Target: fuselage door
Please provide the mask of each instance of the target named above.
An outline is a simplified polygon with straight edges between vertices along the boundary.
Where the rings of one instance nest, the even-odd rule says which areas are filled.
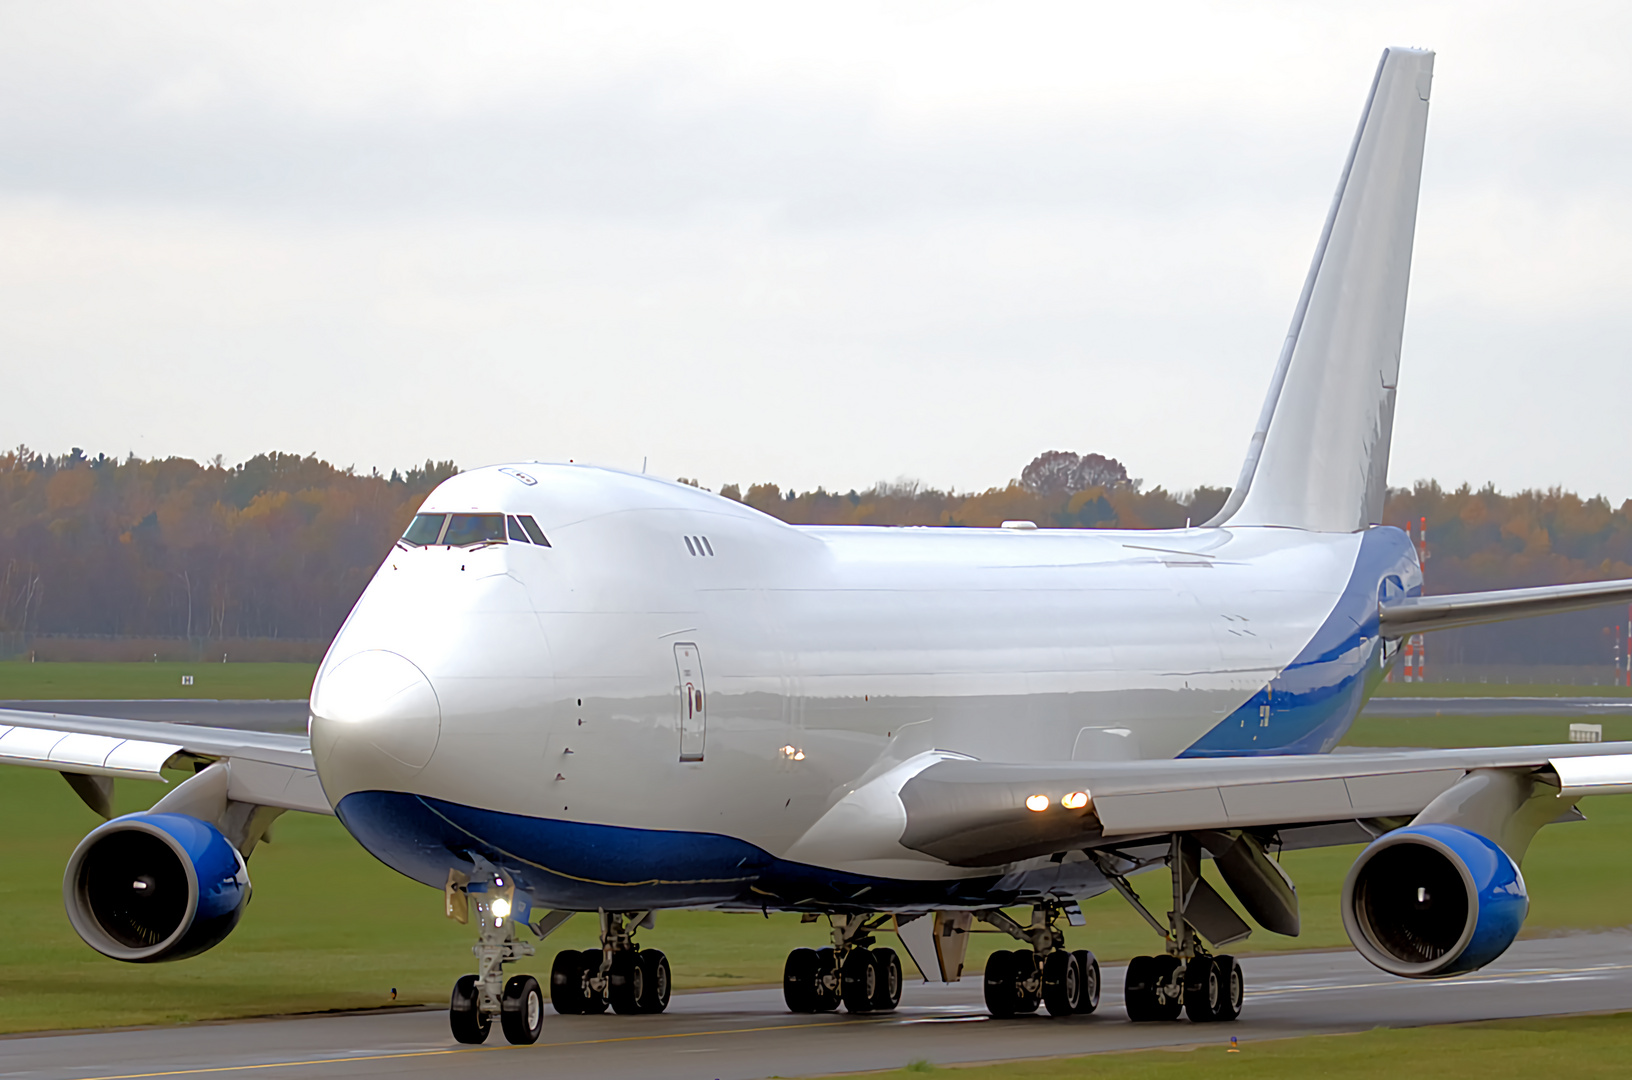
[[[706,730],[706,691],[699,649],[694,643],[679,643],[674,646],[677,675],[680,739],[680,761],[699,761],[703,759]]]

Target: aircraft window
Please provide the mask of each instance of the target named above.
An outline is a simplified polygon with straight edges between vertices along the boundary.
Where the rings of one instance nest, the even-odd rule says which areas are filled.
[[[504,514],[452,514],[442,542],[450,546],[468,546],[486,543],[505,543]]]
[[[509,540],[517,542],[526,543],[530,542],[517,519],[513,516],[506,517],[507,533]]]
[[[690,538],[691,537],[682,537],[687,547],[689,555],[696,556],[697,552],[694,547]]]
[[[711,544],[706,536],[699,537],[709,556],[713,556],[714,554]]]
[[[547,547],[551,546],[546,537],[531,515],[519,515],[518,519],[526,533],[533,543],[537,545]]]
[[[422,513],[416,515],[402,538],[407,543],[418,546],[426,546],[438,543],[447,514],[428,514]]]

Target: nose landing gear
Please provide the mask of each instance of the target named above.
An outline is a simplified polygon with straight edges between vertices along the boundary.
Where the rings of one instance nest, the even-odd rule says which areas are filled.
[[[515,887],[503,871],[483,865],[480,880],[457,880],[463,875],[451,874],[447,888],[448,913],[457,919],[461,913],[468,917],[467,896],[476,910],[479,931],[477,944],[471,948],[478,960],[478,973],[459,978],[450,997],[449,1020],[453,1035],[460,1043],[475,1044],[484,1043],[497,1016],[508,1041],[518,1044],[535,1043],[542,1029],[542,996],[536,980],[529,976],[516,976],[504,982],[503,965],[536,953],[532,945],[515,938],[515,921],[512,917]],[[550,928],[565,920],[563,915]]]

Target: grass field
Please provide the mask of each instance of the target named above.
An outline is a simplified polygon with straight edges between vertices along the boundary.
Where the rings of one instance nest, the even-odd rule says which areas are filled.
[[[1241,1044],[1237,1053],[1230,1053],[1223,1028],[1216,1044],[1173,1050],[1158,1050],[942,1069],[922,1060],[895,1071],[858,1074],[876,1080],[907,1080],[933,1072],[958,1080],[1163,1080],[1197,1077],[1250,1077],[1254,1080],[1391,1080],[1398,1077],[1430,1077],[1434,1080],[1531,1080],[1535,1077],[1567,1076],[1574,1080],[1623,1077],[1628,1074],[1628,1049],[1632,1044],[1632,1013],[1610,1015],[1505,1021],[1407,1029],[1381,1029],[1358,1034],[1321,1036]]]
[[[0,700],[149,699],[291,700],[308,698],[316,664],[282,663],[156,663],[126,664],[104,663],[37,663],[0,661]],[[191,686],[182,685],[182,677],[190,674],[194,680]]]
[[[71,850],[98,820],[53,772],[0,766],[0,942],[0,1031],[132,1024],[385,1005],[394,986],[403,1002],[443,1001],[454,979],[471,967],[471,932],[440,917],[441,895],[397,875],[370,858],[333,819],[291,813],[278,821],[273,842],[257,850],[250,865],[256,893],[240,927],[222,945],[198,958],[174,964],[126,965],[102,958],[77,940],[61,908],[61,875]],[[1534,901],[1526,935],[1632,924],[1632,919],[1632,800],[1605,798],[1583,804],[1589,821],[1550,828],[1533,844],[1524,868]],[[666,911],[641,940],[668,952],[679,988],[777,983],[789,948],[825,943],[825,923],[801,924],[795,916]],[[1555,718],[1455,718],[1362,721],[1350,736],[1353,745],[1461,745],[1564,741],[1568,722]],[[1287,853],[1283,862],[1299,884],[1305,933],[1295,940],[1257,931],[1236,953],[1346,946],[1337,906],[1340,885],[1357,848]],[[1107,894],[1083,905],[1089,925],[1071,932],[1071,941],[1111,961],[1154,950],[1157,939],[1119,897]],[[544,972],[555,949],[593,945],[593,921],[580,916],[541,946],[533,971]],[[120,781],[119,810],[140,810],[160,795],[161,785]],[[90,673],[111,698],[138,696],[139,672]],[[1165,911],[1166,876],[1155,872],[1135,882],[1154,910]],[[1009,939],[992,933],[974,939],[969,966],[977,970],[991,949],[1010,947]],[[1632,721],[1605,720],[1605,738],[1632,737]],[[0,665],[0,680],[11,667],[73,667],[74,665]],[[262,676],[268,686],[289,675],[272,670]],[[290,669],[298,665],[245,665],[223,667]],[[277,691],[243,696],[300,697]]]

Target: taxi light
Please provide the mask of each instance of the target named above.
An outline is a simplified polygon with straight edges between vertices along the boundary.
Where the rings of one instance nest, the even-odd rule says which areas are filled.
[[[511,903],[503,897],[498,897],[492,903],[491,908],[492,912],[496,918],[501,919],[508,916],[511,912]]]
[[[1042,812],[1048,808],[1050,801],[1047,795],[1041,794],[1037,794],[1031,796],[1026,799],[1026,805],[1028,809],[1034,812]]]
[[[1061,801],[1061,805],[1068,809],[1079,809],[1085,807],[1089,800],[1088,792],[1082,791],[1076,791],[1064,796]]]

